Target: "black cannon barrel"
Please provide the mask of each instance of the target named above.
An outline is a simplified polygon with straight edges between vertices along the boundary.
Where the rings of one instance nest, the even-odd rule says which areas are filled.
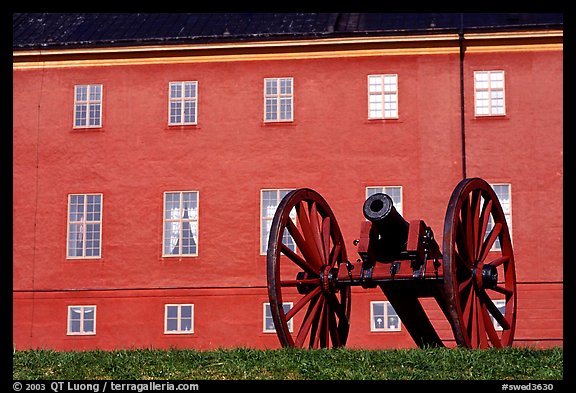
[[[382,193],[376,193],[367,198],[363,207],[363,213],[366,218],[371,221],[379,234],[379,238],[377,242],[377,253],[382,257],[392,257],[405,250],[408,236],[409,224],[397,211],[394,206],[392,198],[386,194]]]

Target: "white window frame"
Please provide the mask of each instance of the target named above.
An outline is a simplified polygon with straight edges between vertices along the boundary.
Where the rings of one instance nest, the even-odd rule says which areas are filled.
[[[264,95],[264,123],[293,122],[294,118],[294,81],[293,77],[279,77],[277,78],[264,78],[264,89],[263,91]],[[282,115],[283,100],[289,102],[290,107],[289,118],[282,118],[281,113]],[[282,83],[289,80],[290,89],[290,93],[282,93]],[[275,101],[271,106],[275,109],[275,114],[272,118],[272,112],[268,112],[268,101]],[[269,82],[275,85],[276,93],[268,93],[268,84]]]
[[[73,128],[75,129],[102,128],[103,97],[103,84],[89,84],[87,85],[74,85],[74,105]],[[77,107],[80,105],[85,106],[86,112],[86,116],[83,124],[78,124],[76,123],[82,119],[77,116]],[[81,88],[86,88],[86,99],[84,100],[78,99],[78,90]],[[99,99],[91,99],[91,95],[93,89],[99,89]],[[98,111],[98,117],[92,117],[93,110],[90,108],[95,105],[94,112]],[[97,119],[97,124],[90,124],[92,118]]]
[[[165,304],[164,311],[164,334],[169,335],[179,335],[194,334],[194,323],[195,315],[194,304],[188,303],[184,304]],[[177,323],[177,330],[168,330],[168,307],[177,307],[177,315],[176,319]],[[182,324],[182,307],[190,307],[191,311],[191,322],[190,330],[186,330],[181,328]]]
[[[399,119],[398,86],[398,74],[374,74],[372,75],[368,75],[367,82],[368,80],[368,119]],[[374,99],[380,102],[372,102]],[[378,82],[377,84],[373,82]]]
[[[197,257],[199,252],[199,191],[165,191],[163,195],[162,222],[162,257]],[[196,227],[196,238],[191,238],[196,242],[195,252],[191,253],[183,253],[182,248],[184,223],[187,223]],[[195,217],[189,217],[185,220],[183,214],[190,214],[187,212],[182,212],[184,201],[184,194],[195,194],[196,201],[195,212]],[[171,217],[167,218],[167,194],[179,194],[179,203],[178,211],[174,211],[170,213]],[[173,234],[176,230],[179,232],[177,242],[177,243],[170,247],[173,249],[178,243],[178,253],[166,253],[166,241],[168,240],[167,236],[170,236],[172,242],[174,237]],[[166,229],[167,224],[171,224],[174,228],[169,235]],[[194,213],[194,207],[190,208]],[[178,215],[178,217],[174,217],[174,213]]]
[[[90,193],[88,194],[69,194],[68,197],[67,222],[67,228],[66,251],[67,259],[98,259],[102,258],[102,235],[103,227],[102,223],[103,215],[103,193]],[[87,245],[87,229],[89,225],[99,225],[98,244],[97,251],[98,249],[98,255],[86,255]],[[70,255],[71,250],[70,246],[71,240],[71,229],[72,225],[79,225],[81,229],[81,233],[82,251],[82,255]],[[88,208],[88,199],[89,195],[93,197],[98,196],[100,199],[100,209],[98,213],[100,218],[99,220],[87,220]],[[71,220],[71,203],[74,196],[82,196],[84,197],[82,217],[80,220]]]
[[[366,192],[365,197],[366,199],[370,196],[376,193],[384,193],[388,195],[392,198],[396,211],[401,215],[403,215],[403,186],[366,186]],[[398,190],[399,192],[399,199],[395,197]]]
[[[490,183],[490,185],[494,191],[502,207],[503,212],[505,216],[506,221],[511,242],[513,238],[512,233],[512,187],[510,183]],[[508,203],[503,203],[503,199],[496,189],[496,187],[503,186],[508,188]],[[489,251],[500,251],[501,249],[499,239],[498,237]],[[494,224],[492,217],[491,216],[487,228],[486,235],[490,232]]]
[[[275,326],[271,329],[267,328],[267,321],[271,323],[273,327],[274,326],[271,312],[270,303],[263,303],[263,333],[276,333]],[[293,307],[293,302],[283,302],[282,306],[283,306],[285,314]],[[287,321],[289,332],[293,332],[293,318]]]
[[[501,70],[494,70],[492,71],[474,71],[474,99],[475,117],[491,117],[506,116],[505,71]],[[492,80],[492,77],[501,74],[501,87],[499,80]],[[494,97],[495,94],[501,95],[501,97]],[[485,105],[478,105],[482,102],[487,104]],[[483,75],[485,78],[480,79]],[[501,101],[501,105],[497,104]]]
[[[189,125],[198,125],[198,81],[173,81],[169,83],[168,96],[169,100],[168,109],[168,126]],[[193,105],[193,121],[185,121],[186,105],[187,103]],[[180,105],[180,108],[178,116],[180,121],[172,121],[172,105],[176,103]],[[177,97],[172,97],[172,89],[175,85],[180,87],[181,96]],[[187,85],[193,86],[194,94],[189,97],[185,94]]]
[[[388,306],[393,308],[389,301],[370,301],[370,322],[371,332],[394,332],[401,331],[401,327],[402,323],[396,311],[396,315],[388,316]],[[376,327],[374,319],[375,318],[374,311],[374,306],[377,304],[382,304],[384,312],[383,319],[383,327]],[[398,326],[390,327],[388,324],[388,317],[396,317],[398,320]]]
[[[97,309],[96,305],[68,305],[67,322],[67,335],[76,336],[96,335],[96,317]],[[80,331],[76,332],[71,330],[72,312],[73,308],[80,308],[79,315],[80,313]],[[94,314],[93,321],[93,330],[85,331],[85,322],[86,320],[85,315],[90,308]]]
[[[285,195],[294,190],[295,189],[284,188],[279,189],[261,189],[260,192],[260,255],[266,255],[267,253],[268,243],[271,225],[278,206]],[[272,205],[264,206],[264,196],[266,192],[276,193],[276,204]],[[296,221],[296,213],[294,209],[289,213],[295,223]],[[295,243],[292,238],[292,244],[294,244],[292,251],[296,251]],[[285,233],[284,236],[291,236],[290,235]],[[266,241],[263,241],[265,237]]]

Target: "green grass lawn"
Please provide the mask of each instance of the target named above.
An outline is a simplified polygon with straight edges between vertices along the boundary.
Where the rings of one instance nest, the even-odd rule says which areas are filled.
[[[13,356],[13,378],[23,380],[45,380],[49,379],[84,380],[110,379],[117,380],[161,380],[165,379],[190,380],[419,380],[563,380],[563,348],[544,349],[514,348],[481,350],[445,349],[357,350],[353,349],[311,350],[292,349],[262,350],[240,348],[209,351],[187,350],[133,350],[66,352],[43,350],[16,351]]]

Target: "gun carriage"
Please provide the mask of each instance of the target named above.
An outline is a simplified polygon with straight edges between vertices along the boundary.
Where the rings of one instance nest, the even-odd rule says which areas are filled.
[[[406,221],[396,210],[390,197],[382,193],[369,196],[362,207],[366,221],[361,222],[359,238],[353,241],[358,257],[349,260],[341,230],[331,209],[322,196],[312,189],[297,189],[286,195],[279,204],[272,222],[267,253],[267,282],[271,311],[278,339],[283,347],[327,348],[344,346],[350,333],[351,287],[380,288],[397,313],[405,328],[418,346],[449,346],[452,340],[440,337],[421,303],[419,298],[434,298],[450,324],[456,345],[469,348],[505,347],[513,344],[516,316],[516,285],[514,256],[506,219],[498,199],[490,185],[481,178],[469,178],[461,181],[453,191],[446,210],[441,250],[431,228],[421,219]],[[498,301],[504,301],[504,307],[497,307]],[[290,308],[284,307],[284,301],[291,304]]]

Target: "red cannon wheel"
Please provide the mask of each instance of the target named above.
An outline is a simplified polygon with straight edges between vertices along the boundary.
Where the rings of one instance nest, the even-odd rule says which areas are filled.
[[[447,303],[447,313],[457,344],[469,348],[503,347],[512,345],[515,330],[516,312],[516,285],[514,256],[506,219],[499,201],[491,186],[480,178],[463,179],[455,189],[448,205],[444,226],[443,251],[444,291]]]
[[[333,213],[324,199],[315,191],[308,189],[297,189],[284,196],[277,209],[271,227],[267,253],[267,272],[268,290],[271,312],[277,334],[282,347],[328,348],[344,346],[347,340],[349,329],[350,301],[350,286],[339,288],[337,284],[338,269],[341,263],[347,261],[346,252],[342,235]]]

